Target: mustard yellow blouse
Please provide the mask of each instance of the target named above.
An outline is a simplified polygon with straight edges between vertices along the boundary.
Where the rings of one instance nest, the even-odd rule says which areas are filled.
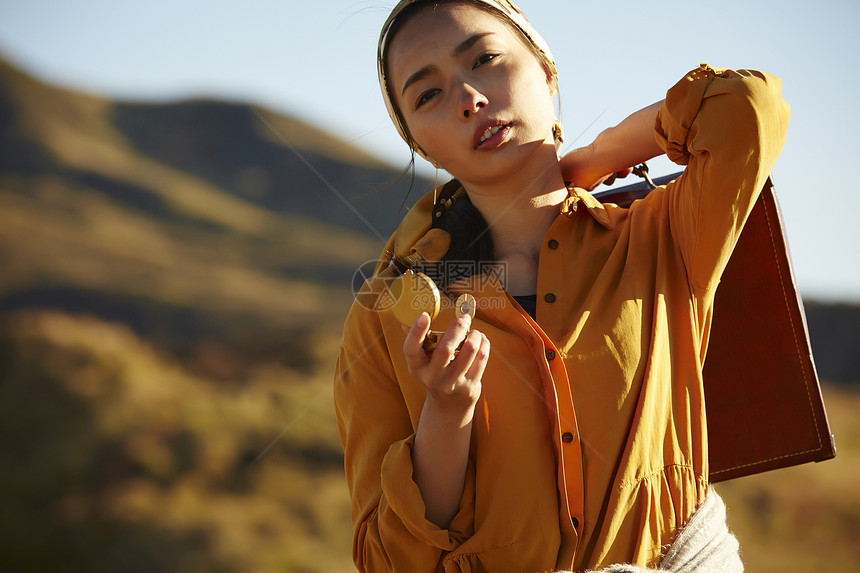
[[[715,70],[703,64],[670,89],[656,122],[656,138],[672,160],[688,166],[681,177],[628,208],[601,204],[583,189],[573,189],[548,233],[539,257],[537,323],[504,291],[494,275],[458,283],[451,290],[473,292],[479,303],[473,326],[488,335],[492,348],[475,417],[466,486],[457,515],[446,531],[427,522],[421,494],[412,479],[411,447],[426,391],[408,372],[402,350],[404,334],[391,312],[369,310],[359,297],[347,317],[333,390],[353,507],[355,563],[362,572],[519,572],[596,568],[622,562],[651,566],[708,492],[708,454],[701,371],[707,348],[715,289],[746,218],[783,145],[789,114],[777,77],[754,71]],[[402,256],[417,252],[429,260],[439,260],[447,246],[443,236],[430,230],[431,193],[410,211],[386,247]],[[432,326],[443,331],[453,320],[453,310],[446,307]],[[372,279],[365,293],[380,290]]]

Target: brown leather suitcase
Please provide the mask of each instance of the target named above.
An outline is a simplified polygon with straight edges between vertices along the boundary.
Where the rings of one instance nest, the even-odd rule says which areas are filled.
[[[813,461],[820,461],[835,457],[835,446],[829,427],[811,351],[802,303],[795,284],[780,211],[774,192],[772,180],[768,178],[744,228],[717,290],[709,346],[703,371],[709,439],[710,481],[716,482]],[[595,194],[599,200],[626,206],[651,191],[644,182]],[[681,174],[677,173],[653,181],[659,185],[666,184]]]

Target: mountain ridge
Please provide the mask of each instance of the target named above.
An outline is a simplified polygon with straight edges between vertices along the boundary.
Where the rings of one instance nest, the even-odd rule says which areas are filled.
[[[0,256],[6,270],[0,284],[0,297],[9,311],[25,300],[51,300],[49,293],[96,291],[112,298],[128,295],[129,301],[145,299],[198,309],[198,314],[212,313],[212,303],[231,313],[248,313],[278,324],[314,323],[317,314],[332,324],[340,322],[349,304],[351,275],[360,264],[376,257],[397,216],[393,198],[402,191],[406,181],[384,188],[398,173],[368,154],[302,122],[255,106],[210,100],[193,100],[172,104],[146,104],[119,102],[44,84],[0,58],[0,201],[3,205]],[[79,294],[55,296],[56,306],[64,300],[83,300]],[[375,186],[384,189],[369,199],[360,199]],[[280,305],[282,311],[271,313],[271,304]],[[90,297],[89,312],[99,298]]]

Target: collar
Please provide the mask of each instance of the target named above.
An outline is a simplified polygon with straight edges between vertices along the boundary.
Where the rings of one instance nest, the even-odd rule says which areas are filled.
[[[426,261],[439,261],[447,251],[450,245],[450,237],[447,232],[440,229],[431,229],[433,203],[437,191],[431,189],[409,210],[399,225],[393,238],[393,248],[394,254],[400,257],[404,257],[417,254]]]
[[[410,209],[397,228],[394,238],[393,249],[395,254],[402,257],[418,254],[426,261],[439,261],[447,251],[450,244],[450,237],[446,231],[431,228],[434,191],[430,190]],[[607,229],[613,229],[614,225],[605,206],[588,191],[578,187],[568,187],[569,194],[560,207],[560,213],[570,217],[584,206],[589,214],[600,224]]]
[[[613,229],[614,225],[605,206],[588,191],[578,187],[568,187],[568,196],[562,203],[560,209],[560,213],[570,217],[577,212],[580,206],[583,204],[587,211],[596,221],[609,230]]]

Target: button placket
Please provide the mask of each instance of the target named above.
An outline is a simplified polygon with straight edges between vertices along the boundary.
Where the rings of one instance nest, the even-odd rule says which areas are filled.
[[[559,479],[566,492],[566,512],[569,519],[582,520],[582,493],[584,489],[581,445],[578,436],[575,410],[572,403],[571,389],[564,360],[547,334],[547,337],[541,336],[545,360],[544,365],[549,376],[548,385],[554,388],[555,397],[547,403],[555,402],[555,408],[550,407],[556,419],[555,446],[559,455],[558,462]],[[578,538],[582,533],[572,520],[570,533]],[[543,299],[556,301],[555,293],[546,293]]]
[[[576,426],[576,418],[564,364],[562,360],[550,360],[550,354],[555,358],[561,358],[548,339],[544,339],[545,352],[551,374],[555,380],[556,387],[566,390],[557,396],[558,403],[557,420],[560,443],[558,443],[561,465],[564,476],[565,487],[568,493],[568,505],[567,509],[572,520],[572,525],[576,534],[581,535],[578,525],[580,517],[573,517],[581,515],[582,507],[581,499],[576,492],[582,492],[583,482],[582,465],[580,443]]]

